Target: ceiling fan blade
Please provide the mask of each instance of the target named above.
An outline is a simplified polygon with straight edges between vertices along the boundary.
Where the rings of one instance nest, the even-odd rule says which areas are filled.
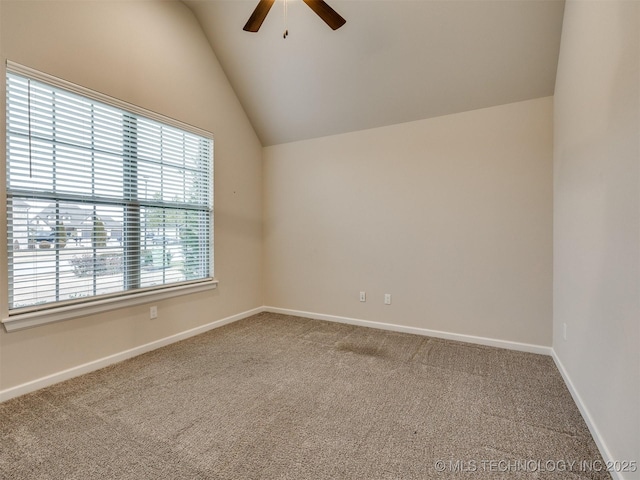
[[[260,0],[258,4],[244,27],[243,28],[244,31],[253,32],[257,32],[260,28],[275,0]]]
[[[334,10],[323,0],[302,0],[326,23],[334,30],[339,28],[346,23],[346,20],[342,17]]]

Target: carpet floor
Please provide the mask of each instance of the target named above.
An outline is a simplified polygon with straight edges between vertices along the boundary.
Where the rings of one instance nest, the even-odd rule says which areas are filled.
[[[479,479],[609,479],[595,444],[551,357],[419,336],[268,313],[263,313],[80,377],[0,404],[0,479],[156,479]]]

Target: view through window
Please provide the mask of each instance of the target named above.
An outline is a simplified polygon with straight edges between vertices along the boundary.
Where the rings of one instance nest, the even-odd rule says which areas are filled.
[[[212,279],[213,163],[213,141],[210,136],[170,123],[132,111],[10,71],[7,76],[7,208],[8,212],[9,312],[38,309],[101,297]]]

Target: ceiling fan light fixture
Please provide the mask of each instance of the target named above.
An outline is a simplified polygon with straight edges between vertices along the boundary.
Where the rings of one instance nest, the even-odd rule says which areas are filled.
[[[303,0],[331,29],[336,30],[345,24],[346,20],[341,16],[323,0]],[[275,0],[260,0],[243,29],[244,31],[253,32],[258,32],[267,15],[272,7]],[[286,26],[286,18],[287,4],[285,0],[285,29],[284,38],[288,37],[288,30]]]

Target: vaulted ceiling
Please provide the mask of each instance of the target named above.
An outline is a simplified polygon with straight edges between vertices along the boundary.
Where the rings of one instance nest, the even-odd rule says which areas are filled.
[[[183,0],[195,14],[264,146],[411,121],[546,96],[553,94],[560,41],[564,0],[327,0],[348,22],[334,32],[300,0],[288,0],[287,18],[288,38],[284,39],[284,0],[277,0],[258,33],[246,33],[242,28],[259,0]]]

